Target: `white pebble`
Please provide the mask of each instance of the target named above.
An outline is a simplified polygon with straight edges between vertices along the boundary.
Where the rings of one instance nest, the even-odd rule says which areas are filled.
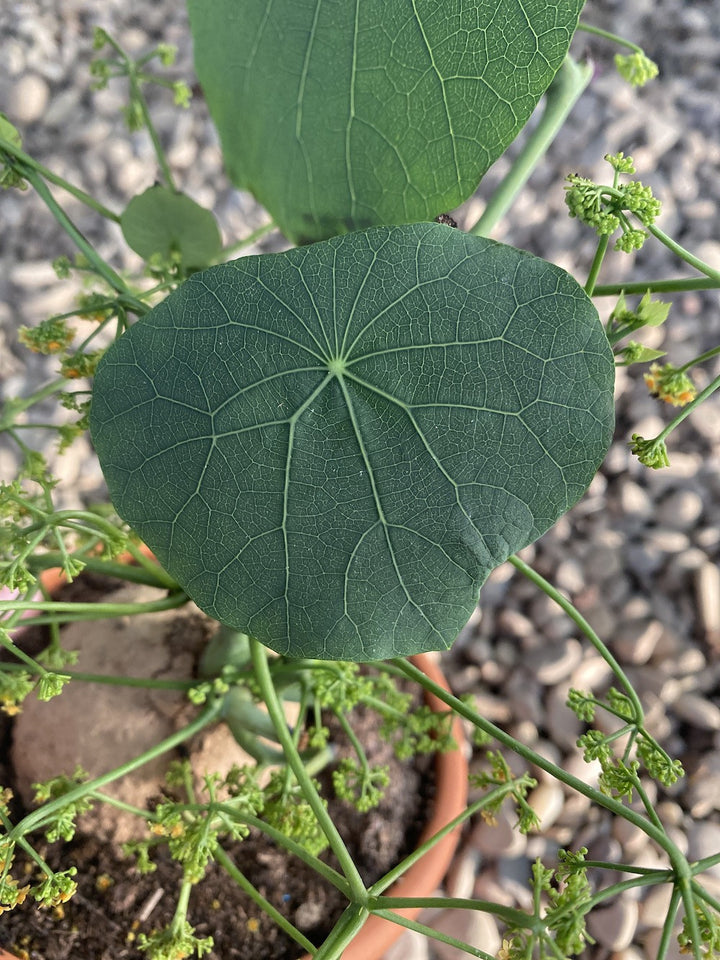
[[[500,950],[501,940],[495,919],[489,914],[475,910],[465,910],[449,909],[441,913],[433,919],[432,926],[441,932],[453,936],[481,949],[492,956]],[[467,960],[467,953],[457,948],[439,941],[433,941],[433,949],[441,960]]]
[[[674,712],[684,720],[697,728],[707,730],[720,730],[720,707],[708,700],[694,693],[686,693],[680,695],[673,705]]]
[[[588,918],[588,929],[592,936],[601,944],[609,949],[617,951],[629,947],[638,922],[638,905],[636,901],[625,897],[619,899],[609,907],[592,911]]]
[[[708,562],[700,567],[695,576],[695,589],[700,619],[709,644],[714,647],[720,645],[720,570],[716,564]]]
[[[504,811],[500,811],[497,816],[497,822],[493,825],[482,820],[472,832],[472,843],[479,851],[489,857],[507,857],[512,858],[522,856],[526,850],[527,838],[513,827],[512,823]]]
[[[9,97],[8,112],[11,121],[15,121],[19,124],[30,124],[36,122],[43,116],[49,100],[49,88],[47,82],[41,77],[36,74],[24,74],[13,87]]]
[[[676,530],[686,531],[691,529],[697,522],[703,512],[703,501],[699,494],[692,490],[686,489],[672,492],[663,500],[658,509],[657,518],[660,526],[666,526]]]
[[[538,832],[542,832],[550,828],[558,818],[562,810],[564,802],[564,793],[557,781],[547,780],[538,785],[528,796],[528,802],[539,818]]]
[[[688,857],[692,861],[720,853],[720,824],[709,821],[702,821],[691,824],[688,830]],[[715,865],[707,870],[709,876],[720,877],[720,865]]]
[[[639,919],[643,926],[650,928],[662,927],[666,918],[672,895],[672,884],[666,883],[654,886],[640,904]]]
[[[658,950],[662,936],[662,929],[658,928],[652,928],[642,940],[645,957],[653,958],[658,956]],[[677,934],[679,931],[679,924],[672,936],[671,936],[668,950],[664,955],[664,960],[688,960],[688,954],[682,952],[677,940]]]
[[[429,960],[429,940],[425,935],[412,930],[405,930],[397,941],[383,953],[384,960]]]
[[[657,620],[637,620],[624,624],[617,632],[613,640],[612,647],[613,651],[621,661],[635,665],[645,664],[651,658],[664,629],[662,624]]]
[[[527,667],[540,683],[546,686],[552,686],[568,678],[582,660],[582,648],[579,642],[573,638],[568,638],[563,642],[545,646],[528,654],[525,661]]]
[[[690,777],[685,798],[691,816],[696,820],[706,818],[715,810],[720,810],[720,755],[716,753],[708,753],[701,761],[698,766]]]

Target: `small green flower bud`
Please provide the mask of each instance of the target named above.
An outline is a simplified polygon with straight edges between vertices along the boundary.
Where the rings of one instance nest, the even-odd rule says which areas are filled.
[[[616,54],[614,60],[616,68],[622,77],[633,86],[642,86],[659,74],[658,65],[642,52],[637,51],[628,55]]]

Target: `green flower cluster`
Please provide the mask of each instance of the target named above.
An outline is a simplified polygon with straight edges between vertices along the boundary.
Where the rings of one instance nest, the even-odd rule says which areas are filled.
[[[632,159],[621,152],[614,155],[609,154],[604,157],[615,172],[613,185],[602,185],[576,174],[568,175],[565,198],[571,217],[577,218],[591,227],[601,236],[610,236],[621,228],[622,232],[615,243],[615,250],[629,252],[640,248],[647,236],[647,232],[631,225],[626,214],[631,213],[645,226],[652,226],[661,211],[661,202],[654,196],[650,187],[632,180],[624,184],[619,184],[619,174],[633,174],[635,170]]]

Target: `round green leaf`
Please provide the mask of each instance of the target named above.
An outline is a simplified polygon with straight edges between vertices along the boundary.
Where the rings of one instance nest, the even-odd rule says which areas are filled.
[[[565,58],[584,0],[363,0],[275,0],[261,4],[254,0],[188,0],[196,69],[221,139],[227,170],[236,184],[253,192],[288,238],[299,244],[374,225],[430,220],[458,205],[474,191],[482,175],[519,133]]]
[[[206,266],[221,250],[221,238],[214,215],[187,196],[157,184],[133,198],[121,216],[121,227],[126,241],[133,250],[146,260],[158,254],[166,261],[179,254],[182,265],[186,268]]]
[[[98,367],[91,414],[91,432],[117,510],[140,534],[171,573],[204,611],[287,655],[358,660],[377,659],[450,646],[476,605],[479,589],[491,569],[544,532],[586,490],[610,442],[613,423],[613,357],[595,309],[578,284],[562,270],[521,251],[435,223],[362,231],[276,255],[245,258],[197,273],[114,343]]]

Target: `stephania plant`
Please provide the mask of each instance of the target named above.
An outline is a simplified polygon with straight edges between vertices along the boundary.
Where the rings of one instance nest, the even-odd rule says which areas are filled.
[[[568,54],[582,6],[580,0],[514,5],[494,0],[458,0],[451,7],[412,0],[336,5],[189,0],[196,66],[233,181],[257,196],[294,249],[227,260],[243,243],[223,249],[214,216],[177,189],[143,92],[149,82],[171,87],[182,106],[190,89],[157,69],[172,62],[172,49],[163,44],[134,59],[102,29],[95,30],[95,85],[127,78],[129,128],[148,131],[157,155],[158,182],[115,213],[29,156],[11,117],[0,119],[2,185],[34,188],[79,250],[55,263],[60,277],[80,270],[96,281],[72,315],[96,318],[99,326],[78,346],[65,314],[20,333],[29,348],[60,358],[60,377],[32,395],[6,403],[0,424],[25,457],[20,475],[2,486],[2,583],[16,594],[0,603],[6,658],[0,666],[0,697],[12,716],[31,692],[44,701],[81,682],[164,686],[162,681],[76,672],[58,630],[62,623],[175,609],[192,599],[216,624],[197,676],[174,682],[198,710],[180,730],[112,770],[90,778],[68,769],[36,787],[37,809],[15,809],[6,789],[0,814],[0,910],[29,899],[59,910],[76,891],[75,866],[53,869],[39,839],[71,840],[77,816],[103,801],[147,820],[150,838],[133,844],[140,870],[150,869],[157,846],[182,866],[177,908],[170,923],[137,936],[137,946],[154,960],[209,954],[213,937],[196,934],[192,895],[214,861],[299,947],[324,960],[341,956],[370,917],[395,922],[488,960],[486,947],[435,931],[405,911],[438,906],[489,912],[504,926],[500,960],[591,956],[587,913],[634,888],[666,883],[671,893],[656,960],[667,958],[673,938],[697,960],[720,951],[719,906],[701,878],[720,853],[691,863],[650,802],[649,781],[670,787],[683,771],[649,732],[637,692],[602,640],[566,597],[517,556],[584,496],[613,435],[615,366],[645,362],[651,392],[683,409],[654,439],[633,435],[632,450],[650,468],[666,465],[668,433],[720,385],[716,379],[698,394],[687,371],[720,351],[719,347],[677,368],[631,337],[668,317],[656,291],[720,287],[720,275],[659,229],[660,204],[623,154],[609,155],[607,184],[570,174],[565,188],[568,211],[597,233],[597,252],[583,284],[544,259],[487,239],[589,82],[591,70]],[[562,608],[611,669],[616,682],[606,693],[571,690],[567,705],[587,727],[579,746],[602,771],[596,788],[532,750],[428,677],[406,657],[449,648],[475,608],[487,575],[506,560]],[[482,900],[388,895],[387,888],[423,851],[478,812],[490,823],[504,802],[514,804],[522,832],[539,828],[527,798],[533,779],[509,763],[511,753],[642,831],[664,855],[663,867],[588,861],[582,847],[532,867],[530,911]],[[462,717],[488,755],[485,771],[475,776],[477,798],[398,867],[367,883],[326,807],[314,774],[332,761],[322,709],[335,714],[355,752],[332,775],[338,795],[365,812],[378,805],[388,772],[369,763],[353,728],[354,706],[376,709],[386,735],[402,755],[452,748],[451,718]],[[316,943],[233,865],[227,846],[246,837],[251,827],[309,864],[343,895],[346,907]],[[21,437],[28,411],[51,395],[80,414],[61,430],[62,447],[89,427],[113,503],[81,511],[57,509],[48,465]],[[222,719],[256,763],[221,774],[208,770],[199,794],[188,764],[173,767],[165,800],[143,811],[107,795],[104,788]],[[591,301],[606,252],[636,250],[652,235],[703,276],[677,281],[642,281],[640,302],[630,306],[622,293],[605,325]],[[59,566],[70,581],[86,568],[162,588],[160,600],[90,604],[35,596],[40,571]],[[121,228],[127,245],[146,260],[146,275],[129,281],[104,260],[74,224],[47,183],[57,185]],[[470,196],[483,174],[519,134],[541,100],[542,115],[477,223],[464,232],[445,214]],[[657,69],[638,46],[583,24],[625,49],[615,62],[633,85],[652,79]],[[35,656],[13,632],[28,611],[50,629],[48,647]],[[444,703],[446,711],[411,708],[395,682],[404,676]],[[299,718],[289,727],[281,701],[299,702]],[[125,548],[137,564],[123,569],[112,559]],[[70,385],[93,377],[92,400]],[[318,857],[326,847],[335,855],[334,867]],[[15,859],[23,855],[31,865],[26,878]],[[590,866],[603,877],[592,887]]]

